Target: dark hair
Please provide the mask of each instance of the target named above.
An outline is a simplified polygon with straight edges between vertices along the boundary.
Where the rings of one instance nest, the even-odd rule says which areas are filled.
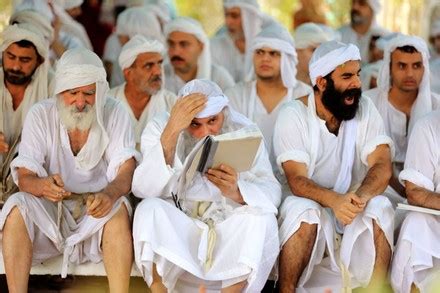
[[[31,41],[25,40],[21,40],[13,43],[22,48],[33,48],[35,50],[37,57],[38,62],[41,63],[42,63],[44,59],[43,58],[39,53],[35,45]]]
[[[328,74],[327,75],[323,77],[327,82],[330,80],[331,80],[331,76],[334,71],[334,70]],[[316,83],[313,87],[313,89],[316,93],[317,91],[318,93],[319,89],[317,85]]]
[[[398,47],[395,49],[405,53],[410,53],[410,54],[414,53],[418,53],[419,51],[413,46],[409,45],[405,45],[405,46]]]

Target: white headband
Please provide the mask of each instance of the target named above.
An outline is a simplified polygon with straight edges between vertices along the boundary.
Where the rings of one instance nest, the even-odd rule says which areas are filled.
[[[121,52],[119,56],[119,64],[122,70],[131,66],[135,61],[138,55],[144,53],[158,53],[163,55],[165,50],[164,46],[160,42],[156,40],[148,39],[140,35],[136,35],[127,42],[123,47]]]

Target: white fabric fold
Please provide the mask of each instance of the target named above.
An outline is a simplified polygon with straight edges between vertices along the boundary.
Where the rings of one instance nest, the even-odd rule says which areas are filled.
[[[147,38],[141,35],[136,35],[130,39],[123,47],[118,59],[120,67],[123,70],[131,66],[135,61],[138,55],[142,53],[158,53],[164,56],[165,52],[165,49],[162,43],[157,40]]]
[[[144,7],[133,7],[127,9],[120,13],[117,19],[116,26],[116,35],[125,35],[131,38],[138,34],[145,36],[145,37],[155,39],[163,43],[164,39],[162,33],[160,24],[158,20],[153,13],[149,11]]]

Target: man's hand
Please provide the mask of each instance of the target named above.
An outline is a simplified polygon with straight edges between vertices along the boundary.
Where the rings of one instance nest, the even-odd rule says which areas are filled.
[[[358,214],[364,210],[366,202],[354,193],[348,193],[341,196],[337,196],[335,202],[329,207],[331,207],[336,217],[342,224],[347,225],[351,223]]]
[[[237,180],[238,182],[238,175],[236,171],[232,167],[222,164],[218,168],[214,169],[208,169],[206,175],[209,181],[210,181],[219,188],[223,195],[228,198],[238,203],[242,204],[244,203],[243,198],[238,187]]]
[[[169,120],[168,125],[173,129],[175,133],[179,133],[190,125],[195,116],[204,109],[207,99],[205,95],[197,93],[194,93],[177,100],[171,111]]]
[[[9,146],[6,142],[6,139],[3,133],[1,131],[0,133],[0,154],[5,153],[7,153],[9,150]]]
[[[60,175],[59,174],[55,174],[41,179],[41,191],[39,195],[53,202],[58,202],[71,195],[71,193],[65,190],[64,187],[64,183]]]
[[[105,193],[101,192],[88,196],[86,203],[87,210],[87,214],[93,217],[97,218],[101,218],[105,216],[110,212],[113,207],[114,201],[110,196]]]

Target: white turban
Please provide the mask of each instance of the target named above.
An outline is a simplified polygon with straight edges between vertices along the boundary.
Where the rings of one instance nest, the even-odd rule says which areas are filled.
[[[298,61],[293,39],[288,31],[280,25],[276,24],[272,24],[265,28],[257,35],[252,44],[252,51],[266,47],[281,52],[280,68],[283,85],[287,88],[293,88],[297,83],[296,77],[297,71],[296,66]]]
[[[223,93],[220,87],[215,83],[209,80],[205,79],[195,79],[185,84],[179,91],[178,94],[178,99],[194,93],[198,93],[206,95],[207,101],[205,108],[201,112],[196,115],[196,118],[206,118],[215,115],[219,113],[229,104],[229,100]]]
[[[356,60],[361,60],[359,49],[355,45],[351,44],[346,44],[336,41],[330,41],[321,44],[314,52],[311,58],[309,65],[309,73],[311,82],[313,86],[316,85],[316,80],[319,76],[324,77],[335,70],[339,66],[349,61]]]
[[[368,0],[368,3],[371,8],[372,9],[374,14],[377,15],[379,12],[380,14],[380,12],[382,8],[382,4],[381,6],[380,0]]]
[[[127,3],[127,7],[131,7],[142,6],[146,8],[149,11],[156,15],[156,17],[160,19],[163,23],[168,23],[171,19],[171,15],[168,6],[165,1],[161,0],[128,0]]]
[[[400,35],[388,41],[385,47],[384,54],[383,64],[379,72],[378,85],[379,95],[387,97],[391,86],[391,74],[390,70],[391,62],[391,55],[398,47],[411,46],[415,48],[422,56],[424,71],[423,77],[419,87],[417,98],[412,108],[409,124],[409,132],[412,128],[417,119],[432,111],[432,100],[430,86],[430,80],[429,53],[426,42],[421,38],[417,36]],[[379,101],[379,103],[386,103],[388,101]],[[379,108],[383,106],[379,104],[378,107]]]
[[[376,47],[380,50],[384,51],[387,43],[391,40],[397,37],[404,35],[400,33],[390,33],[385,35],[380,37],[380,38],[376,40]]]
[[[95,53],[84,48],[76,48],[65,51],[56,64],[55,79],[55,87],[54,94],[56,95],[65,91],[79,87],[95,83],[96,85],[95,103],[97,123],[90,130],[87,142],[75,158],[75,163],[76,167],[85,170],[89,170],[95,167],[101,159],[106,149],[109,142],[109,138],[106,132],[103,120],[104,108],[106,101],[106,94],[108,90],[108,84],[106,80],[106,73],[101,60]]]
[[[430,33],[430,37],[435,37],[439,35],[440,35],[440,20],[438,20],[434,21],[431,25]]]
[[[42,99],[46,99],[49,95],[48,88],[49,84],[48,79],[48,74],[50,66],[50,62],[48,57],[49,45],[42,35],[30,24],[24,23],[7,26],[1,34],[0,38],[4,40],[0,47],[0,53],[4,52],[11,44],[24,40],[26,40],[34,44],[39,55],[44,59],[43,63],[38,66],[33,75],[31,83],[27,88],[21,107],[22,109],[22,113],[27,113],[31,106]],[[4,83],[3,70],[0,70],[0,93],[6,90]],[[0,113],[3,113],[4,109],[4,101],[0,101]],[[0,131],[4,132],[3,119],[0,119]],[[22,117],[22,122],[24,122],[25,114]]]
[[[119,56],[119,64],[122,70],[131,66],[135,61],[138,55],[142,53],[158,53],[163,56],[165,52],[165,49],[162,43],[156,40],[146,38],[140,35],[136,35],[128,41],[122,48],[122,50]]]
[[[64,0],[63,7],[66,10],[71,9],[76,7],[80,7],[83,3],[83,0]]]
[[[295,47],[298,49],[305,49],[311,47],[315,47],[319,45],[324,42],[330,41],[335,39],[333,34],[332,36],[329,32],[324,30],[322,26],[317,25],[316,23],[309,22],[301,25],[295,29],[295,33],[294,37],[295,43]]]
[[[209,40],[207,36],[200,23],[192,18],[184,17],[178,17],[166,25],[165,29],[165,33],[167,40],[169,35],[173,32],[181,32],[191,34],[195,36],[199,41],[203,43],[203,50],[201,54],[198,59],[197,79],[211,79],[211,60],[210,45]]]
[[[33,10],[38,12],[52,23],[54,19],[54,17],[53,13],[48,4],[47,1],[39,0],[23,0],[19,5],[15,7],[14,12],[14,13],[25,10]]]
[[[34,10],[28,9],[29,10],[16,11],[11,17],[8,24],[21,23],[28,23],[32,25],[40,31],[49,44],[53,43],[54,35],[54,30],[50,22],[49,18],[47,18],[43,15]]]
[[[127,9],[120,13],[117,19],[116,28],[116,35],[125,35],[131,38],[138,34],[142,35],[148,38],[152,38],[163,42],[163,37],[160,24],[158,20],[153,13],[149,12],[145,7],[133,7]]]

